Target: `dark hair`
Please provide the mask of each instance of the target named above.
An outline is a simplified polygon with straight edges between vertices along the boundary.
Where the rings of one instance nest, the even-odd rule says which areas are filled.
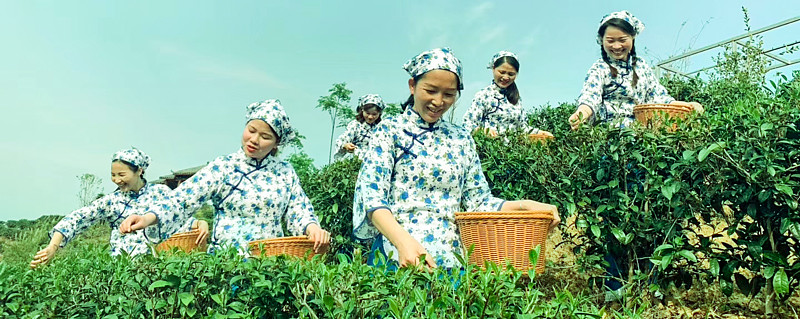
[[[414,96],[415,95],[411,94],[405,102],[401,103],[402,110],[406,110],[409,105],[413,106],[414,104]],[[422,74],[413,77],[414,84],[418,83],[427,72]],[[461,84],[460,79],[456,74],[456,86],[457,88],[461,87]],[[458,89],[458,93],[460,94],[461,89]]]
[[[119,162],[127,166],[132,172],[136,173],[140,168],[139,166],[133,164],[133,163],[121,159],[117,159],[111,162]],[[144,170],[142,170],[142,174],[140,176],[143,180],[144,178]]]
[[[600,45],[602,58],[609,66],[612,77],[616,77],[618,73],[617,69],[610,65],[610,60],[603,47],[602,39],[608,26],[612,26],[618,28],[632,37],[632,46],[629,55],[631,62],[631,66],[633,73],[632,87],[635,87],[638,81],[638,75],[633,68],[636,64],[635,37],[635,30],[631,24],[624,20],[619,18],[612,18],[599,27],[598,32],[598,37],[601,41]]]
[[[373,109],[377,109],[379,113],[383,114],[382,113],[382,109],[375,104],[369,103],[371,104],[367,104],[358,106],[356,112],[357,112],[356,116],[356,120],[364,124],[365,120],[365,119],[363,115],[363,112],[369,111]],[[381,119],[379,114],[378,118],[374,124],[375,124],[379,123]]]
[[[275,136],[276,140],[274,148],[270,152],[268,155],[269,156],[277,156],[278,150],[278,145],[279,145],[281,141],[281,137],[275,131],[272,127],[271,125],[268,125],[273,132]]]
[[[503,93],[510,103],[516,105],[520,99],[520,95],[518,89],[516,85],[516,81],[515,81],[502,91]],[[511,56],[503,56],[495,61],[493,65],[493,69],[498,67],[505,63],[507,63],[513,67],[518,74],[520,68],[519,63],[517,59]]]

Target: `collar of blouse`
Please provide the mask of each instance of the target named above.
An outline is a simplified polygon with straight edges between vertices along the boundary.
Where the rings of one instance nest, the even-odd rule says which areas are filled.
[[[130,198],[137,198],[145,192],[148,187],[149,189],[149,183],[145,182],[144,183],[143,185],[139,190],[135,191],[131,190],[129,191],[120,191],[120,194]]]
[[[631,68],[630,61],[631,57],[629,55],[627,59],[628,60],[618,60],[613,58],[609,58],[609,60],[608,64],[619,70],[625,70],[629,71]]]
[[[494,95],[495,98],[497,99],[501,99],[505,97],[506,89],[500,87],[493,81],[492,80],[491,90]]]
[[[404,117],[412,122],[416,126],[423,129],[428,131],[432,131],[440,128],[442,120],[441,118],[434,123],[429,123],[422,119],[421,115],[412,108],[414,107],[408,107],[404,113]]]
[[[241,148],[236,152],[236,156],[238,157],[249,166],[258,169],[265,167],[269,162],[273,160],[272,155],[268,155],[260,160],[246,156],[243,150]]]

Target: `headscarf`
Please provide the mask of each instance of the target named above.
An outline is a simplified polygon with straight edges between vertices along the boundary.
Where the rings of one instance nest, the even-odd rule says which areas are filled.
[[[113,154],[112,158],[112,162],[120,160],[127,162],[140,168],[145,171],[149,167],[150,161],[150,157],[143,152],[135,148],[131,148],[129,149],[121,150]]]
[[[287,115],[279,100],[275,99],[270,99],[250,104],[247,108],[247,116],[248,121],[256,119],[261,120],[271,126],[280,139],[279,145],[283,145],[294,140],[296,137],[296,133],[291,126]]]
[[[373,104],[375,105],[382,111],[385,107],[384,103],[381,97],[377,94],[368,94],[361,96],[358,101],[358,107],[362,107],[365,105],[369,104]]]
[[[402,67],[414,78],[427,72],[438,69],[450,71],[456,74],[458,78],[458,90],[462,90],[463,88],[462,68],[461,63],[453,54],[449,47],[444,47],[423,52],[406,62]]]
[[[616,18],[622,19],[628,23],[633,27],[634,31],[633,37],[638,36],[645,28],[644,24],[640,20],[633,16],[630,12],[624,10],[622,11],[614,12],[603,17],[598,27],[598,29],[611,19]],[[597,42],[598,40],[598,44],[602,44],[602,38],[598,35]]]
[[[507,51],[501,51],[495,54],[494,54],[488,66],[486,67],[489,69],[493,69],[495,64],[498,59],[508,56],[508,57],[512,57],[518,61],[519,61],[519,59],[514,53]]]

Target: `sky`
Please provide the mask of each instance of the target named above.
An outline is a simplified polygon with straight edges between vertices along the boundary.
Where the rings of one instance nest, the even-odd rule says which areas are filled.
[[[306,137],[304,151],[312,157],[318,167],[328,163],[331,121],[328,114],[316,108],[318,99],[335,83],[345,82],[352,93],[351,107],[362,94],[376,93],[392,104],[402,102],[409,95],[403,62],[425,50],[449,45],[463,63],[465,90],[453,109],[455,121],[459,123],[476,92],[491,83],[491,72],[485,68],[494,52],[507,49],[519,55],[521,67],[517,80],[524,106],[529,109],[576,100],[587,70],[600,54],[594,37],[600,20],[607,13],[626,9],[643,21],[647,28],[637,39],[637,52],[653,66],[660,60],[744,33],[742,6],[748,9],[753,30],[800,15],[800,1],[490,1],[109,1],[0,1],[0,134],[0,174],[0,220],[32,219],[51,214],[64,215],[79,207],[77,176],[87,173],[101,177],[103,194],[116,189],[110,179],[110,158],[115,151],[135,146],[153,158],[145,177],[152,180],[176,170],[200,165],[239,149],[246,105],[270,98],[280,99],[296,129]],[[764,35],[765,49],[799,40],[800,22]],[[692,59],[684,68],[697,69],[708,65],[714,53]],[[788,74],[797,65],[780,70]],[[334,138],[344,130],[337,127]]]

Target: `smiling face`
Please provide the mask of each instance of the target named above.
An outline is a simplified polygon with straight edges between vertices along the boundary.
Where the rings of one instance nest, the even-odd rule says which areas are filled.
[[[409,80],[409,88],[411,93],[414,97],[414,104],[413,108],[422,118],[427,123],[436,123],[446,111],[454,104],[458,97],[459,92],[457,78],[455,73],[445,70],[431,70],[421,76],[416,83],[413,78]]]
[[[368,124],[373,124],[379,119],[380,119],[382,112],[376,105],[372,104],[368,104],[363,107],[362,114],[364,121]]]
[[[517,69],[508,63],[504,63],[499,66],[493,68],[493,72],[494,82],[498,87],[502,88],[506,88],[512,84],[513,84],[517,76]]]
[[[143,171],[140,167],[134,171],[126,164],[120,161],[113,161],[111,167],[111,176],[112,182],[118,186],[120,191],[124,192],[129,191],[138,191],[145,184],[141,177]]]
[[[633,36],[614,26],[608,26],[605,30],[602,41],[603,48],[608,56],[617,60],[627,60],[633,46],[634,39]]]
[[[245,127],[242,138],[242,148],[246,156],[257,160],[261,160],[271,153],[276,147],[278,143],[278,138],[270,125],[263,121],[256,119],[248,122]]]

